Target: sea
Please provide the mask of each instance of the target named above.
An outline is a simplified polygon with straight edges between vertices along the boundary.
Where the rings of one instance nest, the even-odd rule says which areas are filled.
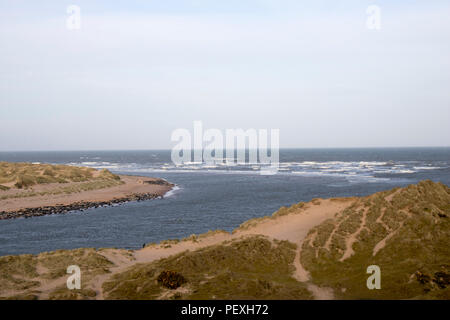
[[[0,161],[64,164],[107,169],[114,173],[164,178],[177,186],[162,198],[140,202],[131,202],[115,206],[103,207],[55,215],[7,220],[0,220],[0,255],[33,254],[60,249],[70,249],[84,247],[137,249],[148,243],[169,239],[182,238],[216,229],[231,231],[247,220],[252,218],[270,215],[281,207],[316,198],[363,196],[384,190],[416,183],[421,180],[428,179],[450,185],[450,148],[363,148],[357,149],[281,149],[279,171],[273,175],[262,175],[258,164],[245,163],[230,165],[223,163],[212,165],[194,162],[176,165],[171,162],[171,150],[116,151],[0,152]]]

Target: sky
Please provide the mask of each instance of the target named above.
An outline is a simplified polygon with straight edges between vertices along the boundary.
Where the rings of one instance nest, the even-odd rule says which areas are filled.
[[[62,1],[0,0],[0,151],[33,150],[77,150],[170,149],[176,144],[170,140],[173,130],[184,128],[193,131],[193,121],[202,121],[204,129],[279,129],[281,148],[450,146],[450,1],[318,0],[314,1],[274,0],[248,0],[84,1],[80,0]],[[66,10],[71,4],[80,7],[80,29],[69,29],[66,22],[72,16]],[[368,8],[371,4],[380,9],[379,29],[367,28]]]

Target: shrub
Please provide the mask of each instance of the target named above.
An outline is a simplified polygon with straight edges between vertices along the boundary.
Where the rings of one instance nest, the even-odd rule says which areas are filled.
[[[15,185],[18,189],[27,188],[35,184],[35,182],[33,178],[29,176],[24,175],[19,177]]]
[[[100,172],[99,177],[105,179],[109,179],[120,180],[120,176],[116,175],[112,173],[108,170],[106,169],[102,169]]]
[[[49,168],[48,168],[44,170],[43,175],[44,175],[48,176],[53,177],[55,176],[55,172]]]
[[[36,181],[38,184],[42,184],[49,183],[53,182],[53,179],[51,179],[48,177],[42,176],[38,176],[36,179]]]
[[[181,274],[174,271],[162,271],[157,278],[158,283],[162,284],[165,287],[171,289],[176,289],[182,285],[187,282],[186,280]]]
[[[450,285],[450,274],[442,271],[439,271],[434,274],[435,276],[433,280],[441,289],[445,289],[446,287],[446,286]]]

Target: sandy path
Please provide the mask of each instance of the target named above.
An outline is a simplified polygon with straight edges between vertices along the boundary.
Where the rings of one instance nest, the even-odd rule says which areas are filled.
[[[341,262],[350,257],[354,254],[353,245],[356,242],[357,238],[364,228],[365,228],[366,224],[367,214],[368,210],[366,207],[363,212],[360,226],[359,227],[356,232],[350,235],[346,240],[346,249],[343,255],[340,259]]]
[[[386,212],[386,208],[382,208],[382,210],[380,216],[376,219],[376,223],[378,223],[382,225],[388,232],[390,231],[390,227],[384,223],[383,218]]]
[[[402,220],[404,221],[401,221],[398,227],[398,228],[393,231],[392,231],[389,229],[387,230],[391,232],[384,238],[379,242],[376,244],[373,250],[373,254],[371,255],[375,256],[379,251],[380,250],[384,248],[388,240],[392,238],[403,226],[406,220]],[[404,213],[409,217],[412,215],[408,212],[402,211]]]
[[[112,276],[125,270],[129,267],[136,263],[134,256],[130,256],[126,255],[127,250],[110,249],[106,249],[99,253],[112,262],[115,266],[109,269],[110,273],[104,274],[97,276],[90,280],[88,284],[88,288],[93,289],[96,293],[96,299],[104,299],[102,284],[106,281]]]

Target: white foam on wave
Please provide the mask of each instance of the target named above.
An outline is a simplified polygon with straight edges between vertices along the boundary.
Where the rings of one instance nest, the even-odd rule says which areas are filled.
[[[311,176],[323,176],[346,179],[349,183],[363,182],[361,181],[373,182],[391,180],[389,177],[377,177],[377,174],[385,175],[394,174],[412,174],[419,171],[442,169],[444,167],[430,166],[428,163],[415,161],[414,164],[406,161],[297,161],[289,161],[279,163],[278,174],[282,175]],[[261,170],[264,170],[264,166],[259,163],[234,163],[218,162],[214,163],[196,162],[186,162],[182,164],[177,164],[162,161],[158,163],[154,162],[142,163],[113,163],[105,161],[94,161],[90,158],[82,162],[72,163],[75,165],[81,165],[90,167],[110,169],[114,172],[155,173],[191,173],[214,174],[257,175],[261,174]]]
[[[386,162],[369,161],[368,161],[361,161],[360,163],[359,161],[359,166],[384,166],[389,164]]]
[[[164,198],[167,198],[172,196],[178,191],[182,189],[178,186],[176,184],[173,188],[164,195]]]
[[[88,167],[99,169],[100,169],[123,170],[132,167],[136,166],[136,164],[130,163],[127,164],[113,163],[105,161],[101,162],[89,161],[83,161],[85,162],[80,162],[76,163],[76,162],[69,163],[69,165]]]
[[[93,166],[99,164],[99,162],[91,162],[87,161],[85,162],[81,162],[82,165]]]
[[[311,161],[303,161],[305,162],[297,163],[298,166],[311,166],[319,164],[317,163],[319,162]]]
[[[292,171],[292,174],[304,176],[322,176],[341,177],[345,177],[349,174],[339,173],[323,172],[319,171]]]
[[[411,170],[397,170],[397,173],[406,173],[409,174],[414,173],[417,171]]]
[[[361,175],[359,176],[355,176],[351,178],[347,178],[347,180],[349,183],[353,183],[355,184],[364,182],[371,183],[384,182],[391,181],[391,179],[389,178],[379,178],[372,176],[365,176]]]
[[[369,175],[358,174],[357,172],[339,173],[326,172],[314,171],[295,171],[291,173],[293,174],[308,177],[318,177],[323,176],[343,178],[347,180],[350,183],[375,182],[388,181],[392,180],[389,178],[380,178]]]
[[[334,172],[343,172],[347,170],[348,169],[343,168],[337,169],[338,168],[334,169],[325,169],[321,171],[326,172],[331,172],[329,173]]]

